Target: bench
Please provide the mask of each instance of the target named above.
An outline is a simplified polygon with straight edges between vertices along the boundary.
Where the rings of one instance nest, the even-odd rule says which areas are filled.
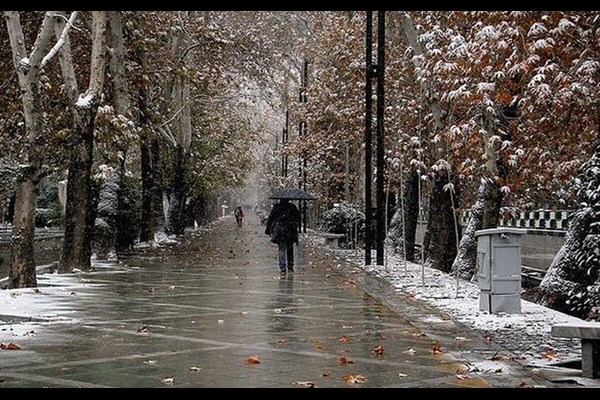
[[[326,245],[331,248],[340,248],[340,239],[345,237],[345,235],[343,234],[327,233],[321,233],[320,236],[322,236],[325,240],[325,245]]]
[[[600,323],[581,323],[579,324],[557,324],[552,326],[551,331],[552,336],[556,337],[573,338],[580,338],[582,345],[582,377],[594,379],[600,378]]]

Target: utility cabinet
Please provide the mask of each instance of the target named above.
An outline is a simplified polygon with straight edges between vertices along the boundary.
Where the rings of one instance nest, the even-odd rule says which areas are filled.
[[[493,229],[480,230],[475,233],[477,240],[477,257],[476,262],[478,283],[480,290],[480,310],[492,313],[500,312],[513,313],[521,313],[521,236],[527,232],[523,229],[507,228],[495,228]]]

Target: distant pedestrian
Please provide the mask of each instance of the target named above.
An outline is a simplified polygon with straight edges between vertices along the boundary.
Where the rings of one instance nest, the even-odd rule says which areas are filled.
[[[281,199],[279,203],[275,204],[272,209],[268,218],[266,226],[265,233],[271,237],[271,242],[278,244],[278,261],[281,275],[286,275],[286,270],[293,273],[294,257],[293,243],[298,244],[298,232],[300,225],[300,214],[297,207],[286,199]]]
[[[242,227],[243,222],[244,214],[243,210],[241,206],[237,206],[234,212],[234,213],[238,227]]]

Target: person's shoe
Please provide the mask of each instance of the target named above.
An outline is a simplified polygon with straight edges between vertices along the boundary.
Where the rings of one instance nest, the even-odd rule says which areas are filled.
[[[288,266],[287,269],[288,272],[294,272],[294,270],[293,266]]]
[[[287,274],[285,269],[281,269],[280,271],[280,275],[281,277],[285,277],[286,275]]]

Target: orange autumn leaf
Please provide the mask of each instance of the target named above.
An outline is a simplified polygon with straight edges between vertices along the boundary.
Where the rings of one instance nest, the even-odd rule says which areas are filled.
[[[245,360],[245,364],[249,365],[252,364],[259,364],[260,362],[260,360],[258,356],[257,355],[253,355]]]
[[[382,356],[384,352],[384,350],[383,346],[380,345],[371,350],[377,356]]]
[[[339,341],[342,343],[348,343],[351,339],[351,337],[347,335],[343,334],[339,336]]]
[[[12,342],[8,344],[0,343],[0,349],[5,350],[21,350],[21,347],[20,347]]]
[[[543,358],[550,360],[558,359],[559,358],[557,354],[553,349],[549,348],[544,351],[541,354]]]
[[[442,349],[440,344],[438,343],[434,343],[431,350],[434,355],[440,354],[442,353]]]
[[[338,364],[343,365],[350,364],[354,364],[354,361],[351,360],[346,358],[345,356],[339,356],[337,360]]]
[[[342,376],[342,380],[348,383],[354,384],[366,382],[366,378],[362,375],[358,374],[350,374]]]

